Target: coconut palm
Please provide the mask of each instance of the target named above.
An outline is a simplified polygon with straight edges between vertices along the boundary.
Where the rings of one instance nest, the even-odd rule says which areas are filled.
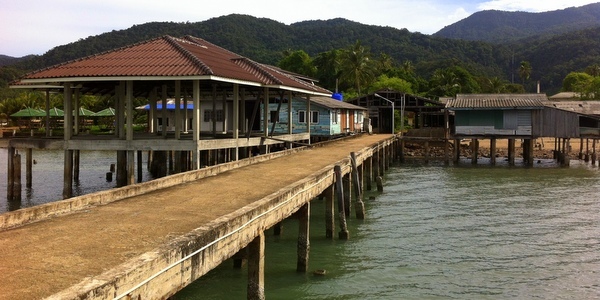
[[[522,80],[523,85],[525,84],[525,80],[529,80],[532,70],[532,68],[529,62],[527,61],[522,61],[520,64],[518,72],[519,76]]]
[[[361,87],[366,87],[374,80],[376,67],[374,62],[371,59],[371,52],[361,45],[360,41],[357,41],[354,45],[342,52],[341,57],[340,76],[342,81],[347,83],[355,88],[359,96],[361,93]]]

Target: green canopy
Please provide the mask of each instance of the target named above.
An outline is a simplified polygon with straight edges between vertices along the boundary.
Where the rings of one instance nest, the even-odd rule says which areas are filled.
[[[90,116],[94,117],[108,117],[115,116],[115,109],[110,107],[105,109],[104,109],[95,113]]]
[[[46,114],[43,110],[31,108],[28,107],[10,115],[12,117],[42,117],[46,116]]]
[[[94,114],[94,112],[85,108],[81,107],[80,109],[79,107],[78,114],[80,116],[90,116]]]
[[[49,110],[49,116],[52,117],[63,117],[64,115],[64,111],[55,107],[54,107]],[[45,110],[44,112],[44,117],[45,115]]]

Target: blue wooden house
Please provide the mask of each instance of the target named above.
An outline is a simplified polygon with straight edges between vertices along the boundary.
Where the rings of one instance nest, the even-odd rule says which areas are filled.
[[[367,109],[362,107],[358,106],[328,97],[320,96],[314,96],[310,98],[310,111],[307,110],[307,99],[298,97],[292,98],[291,108],[292,132],[295,133],[307,132],[307,126],[310,126],[310,131],[311,137],[317,137],[326,138],[355,133],[363,132],[365,127],[368,123]],[[283,99],[277,103],[269,103],[268,126],[269,133],[282,134],[288,133],[289,128],[288,126],[290,117],[288,106],[287,99]],[[264,123],[264,113],[261,113],[261,131]],[[261,112],[264,111],[261,104]]]

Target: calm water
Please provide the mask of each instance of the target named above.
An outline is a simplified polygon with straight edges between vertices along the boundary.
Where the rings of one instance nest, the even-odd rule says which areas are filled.
[[[600,170],[579,165],[568,168],[553,168],[551,163],[533,168],[481,167],[406,166],[392,169],[387,173],[384,193],[366,203],[367,219],[361,222],[352,217],[349,221],[351,240],[345,241],[324,239],[324,201],[314,200],[311,209],[311,250],[309,275],[295,273],[297,221],[286,220],[283,237],[275,237],[267,231],[265,285],[266,299],[600,299]],[[235,270],[228,261],[178,294],[174,299],[245,299],[247,269]],[[316,276],[311,272],[318,269],[327,269],[326,276]]]
[[[433,164],[426,166],[414,164],[391,168],[385,177],[384,194],[370,193],[364,197],[376,196],[375,200],[366,200],[367,219],[362,221],[352,217],[348,220],[350,241],[325,240],[324,201],[314,200],[311,206],[311,239],[310,272],[303,274],[296,273],[296,254],[297,220],[286,220],[282,236],[276,238],[270,230],[266,235],[265,284],[266,299],[600,299],[600,169],[573,161],[570,168],[558,168],[550,161],[541,161],[532,168],[500,166],[489,167],[481,165],[473,167],[467,160],[457,168]],[[174,299],[246,299],[247,269],[233,270],[231,261],[227,261],[177,295]],[[34,189],[23,194],[23,207],[60,199],[62,194],[62,151],[34,151]],[[111,188],[115,183],[106,183],[105,174],[116,158],[114,152],[82,152],[81,180],[76,190],[81,193]],[[0,171],[0,193],[6,194],[6,171]],[[0,149],[0,166],[6,170],[6,149]],[[325,268],[326,276],[315,276],[312,271]],[[8,207],[5,200],[0,202],[0,212]]]
[[[33,206],[58,200],[62,200],[63,180],[63,171],[64,151],[34,150],[32,156],[36,163],[32,166],[33,178],[32,188],[26,188],[25,175],[25,167],[26,155],[25,151],[20,152],[22,164],[22,199],[21,203],[7,203],[6,198],[7,193],[6,189],[7,185],[7,149],[3,148],[0,151],[0,213],[20,208]],[[109,189],[116,187],[116,174],[113,174],[113,182],[106,182],[106,173],[110,171],[110,164],[116,164],[116,151],[82,151],[80,155],[80,178],[79,182],[74,182],[73,187],[73,195],[76,196]],[[151,176],[144,167],[143,180],[147,181]],[[145,166],[146,155],[144,153],[143,157]]]

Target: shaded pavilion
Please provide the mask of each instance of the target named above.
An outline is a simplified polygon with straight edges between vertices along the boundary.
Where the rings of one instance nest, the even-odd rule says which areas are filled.
[[[268,118],[260,119],[259,107],[269,108],[268,103],[279,97],[303,97],[309,100],[306,105],[310,112],[310,96],[330,96],[331,92],[314,84],[310,79],[246,58],[197,37],[187,36],[180,38],[164,36],[68,62],[30,73],[13,83],[11,87],[49,90],[61,90],[64,94],[64,111],[80,110],[80,95],[112,95],[115,100],[115,133],[111,136],[93,136],[79,134],[78,115],[64,114],[64,137],[62,141],[56,140],[15,139],[10,141],[9,149],[13,154],[15,148],[34,148],[61,149],[65,151],[63,198],[71,198],[74,154],[77,162],[79,150],[117,150],[117,187],[135,183],[134,154],[138,152],[138,182],[141,177],[141,151],[158,152],[164,153],[158,158],[160,166],[174,161],[174,172],[199,168],[205,164],[210,164],[210,158],[222,153],[230,160],[236,160],[247,155],[252,147],[260,147],[263,153],[268,152],[269,145],[285,142],[289,148],[296,142],[310,142],[310,128],[304,133],[293,133],[291,125],[287,133],[273,138],[268,133],[269,126],[253,126],[257,121],[268,125]],[[164,108],[168,98],[193,102],[195,108],[190,116],[176,104],[174,131],[159,130],[159,120],[166,120],[165,109],[158,113],[157,106],[159,99]],[[134,97],[146,99],[151,106],[149,116],[151,121],[147,132],[133,134]],[[223,116],[220,121],[216,117],[209,118],[213,129],[205,133],[199,130],[202,118],[201,103],[209,102],[213,113],[221,109]],[[191,130],[182,130],[183,120],[191,120]],[[218,122],[223,122],[218,132]],[[269,116],[266,110],[262,115]]]

